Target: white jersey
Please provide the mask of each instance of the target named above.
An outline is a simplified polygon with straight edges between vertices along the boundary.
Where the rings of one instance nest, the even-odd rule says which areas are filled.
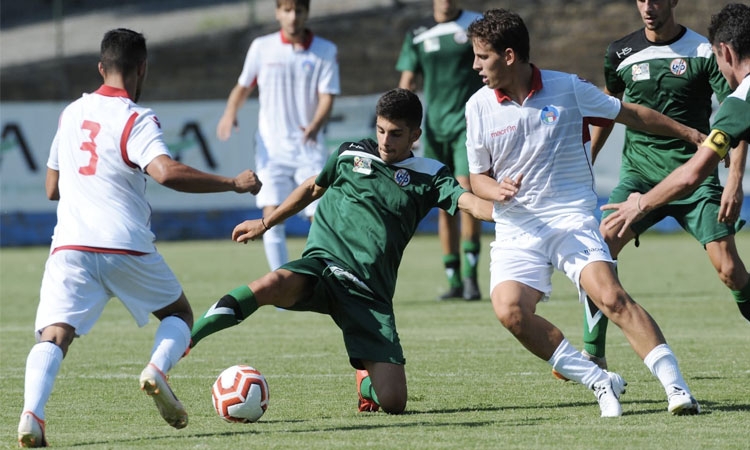
[[[296,50],[280,31],[256,38],[250,45],[238,83],[244,87],[258,86],[260,104],[256,154],[257,169],[262,168],[269,159],[293,166],[304,164],[307,158],[324,159],[327,152],[322,131],[317,135],[317,145],[304,145],[303,130],[312,122],[318,103],[318,94],[340,94],[340,87],[337,48],[332,42],[310,34],[310,40],[304,43],[303,49]]]
[[[150,229],[151,208],[145,197],[146,179],[143,169],[157,156],[170,154],[162,139],[162,132],[157,118],[150,109],[140,107],[129,99],[126,91],[105,85],[67,106],[60,116],[57,132],[51,146],[47,167],[59,172],[59,186],[60,198],[57,210],[57,223],[53,234],[52,250],[64,246],[127,250],[148,253],[155,251],[154,235]]]
[[[483,173],[489,171],[498,182],[507,177],[514,179],[523,174],[521,189],[511,201],[503,204],[495,201],[493,214],[498,232],[504,224],[514,228],[538,218],[545,220],[567,213],[583,212],[591,214],[597,203],[591,158],[583,133],[584,123],[590,118],[615,119],[622,103],[616,98],[606,95],[594,85],[571,74],[537,69],[533,66],[532,91],[520,106],[500,91],[493,90],[485,86],[472,96],[466,105],[468,162],[470,173]]]

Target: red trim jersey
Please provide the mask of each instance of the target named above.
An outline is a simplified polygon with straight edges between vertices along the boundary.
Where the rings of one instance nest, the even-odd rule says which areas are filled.
[[[156,157],[170,154],[162,138],[162,133],[158,119],[151,110],[139,106],[129,99],[126,91],[103,85],[94,93],[86,94],[66,107],[60,117],[57,131],[51,146],[47,166],[59,172],[59,187],[60,197],[52,244],[52,251],[59,247],[94,247],[100,249],[115,249],[146,253],[154,252],[154,235],[150,229],[151,208],[145,197],[146,183],[145,167]]]
[[[575,75],[533,68],[532,90],[521,105],[513,101],[501,91],[493,90],[485,86],[472,96],[466,106],[468,162],[471,174],[489,172],[498,182],[507,177],[514,179],[523,174],[522,186],[515,198],[505,204],[495,203],[493,216],[498,224],[510,219],[516,224],[539,218],[553,218],[561,214],[576,212],[592,213],[597,203],[591,158],[583,134],[584,124],[597,118],[614,119],[620,111],[621,103],[617,98],[606,95],[597,87]]]
[[[303,130],[313,119],[318,103],[318,94],[340,94],[340,87],[337,48],[332,42],[308,33],[310,37],[301,50],[296,48],[278,32],[256,38],[250,45],[238,83],[244,87],[258,86],[260,103],[256,157],[261,163],[269,159],[295,166],[304,163],[307,152],[312,151],[327,155],[322,129],[314,146],[305,146],[303,142]]]

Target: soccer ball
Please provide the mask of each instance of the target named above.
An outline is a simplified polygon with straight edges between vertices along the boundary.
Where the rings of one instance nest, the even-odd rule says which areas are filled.
[[[235,365],[224,370],[218,377],[212,387],[212,399],[214,408],[220,417],[229,422],[249,423],[257,421],[267,409],[269,400],[269,390],[267,382],[263,375],[256,369],[247,365]]]

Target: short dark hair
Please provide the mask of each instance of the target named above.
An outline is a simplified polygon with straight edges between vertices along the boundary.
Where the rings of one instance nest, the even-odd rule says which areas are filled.
[[[384,118],[390,121],[403,120],[410,129],[418,129],[421,125],[423,111],[421,102],[418,96],[408,89],[396,88],[388,91],[381,96],[378,101],[376,107],[376,116]]]
[[[310,10],[310,0],[276,0],[276,4],[277,8],[279,8],[288,3],[293,3],[298,7],[302,7],[308,11]]]
[[[105,71],[106,72],[115,71],[123,74],[127,74],[136,70],[147,58],[146,40],[142,34],[125,28],[118,28],[106,32],[101,43],[100,61]]]
[[[708,39],[713,46],[724,43],[730,46],[738,55],[741,60],[750,56],[750,6],[736,3],[725,5],[718,13],[713,15],[708,30]]]
[[[482,17],[478,18],[469,25],[467,33],[470,39],[476,39],[489,43],[497,53],[501,53],[509,48],[513,49],[521,62],[528,62],[530,58],[530,42],[528,30],[523,20],[518,14],[508,10],[502,9],[491,9],[484,12]]]

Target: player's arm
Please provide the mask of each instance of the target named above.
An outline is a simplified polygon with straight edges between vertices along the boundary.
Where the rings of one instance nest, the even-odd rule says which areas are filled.
[[[398,87],[400,88],[407,89],[415,93],[419,87],[417,81],[418,81],[416,73],[408,70],[403,70],[401,74]]]
[[[218,137],[221,141],[225,141],[230,137],[232,130],[238,127],[237,116],[239,110],[253,91],[257,83],[253,82],[250,86],[245,86],[238,84],[233,88],[229,95],[224,112],[218,123],[216,131]]]
[[[594,163],[599,153],[604,146],[614,126],[614,122],[610,122],[605,126],[591,125],[591,142],[592,164]],[[610,95],[622,100],[623,94],[622,92],[618,93],[612,93],[604,86],[603,91],[606,95]]]
[[[705,144],[700,146],[694,155],[685,163],[676,169],[647,193],[632,193],[625,202],[614,204],[608,204],[601,207],[602,210],[615,210],[603,220],[602,225],[609,229],[617,229],[619,238],[623,236],[626,230],[650,211],[666,204],[691,192],[714,171],[723,157],[713,148]]]
[[[319,131],[329,119],[333,107],[335,95],[327,93],[318,93],[318,103],[312,120],[304,130],[304,137],[303,138],[305,142],[311,141],[312,142],[316,142]]]
[[[680,123],[654,110],[641,105],[626,102],[622,102],[620,111],[615,119],[616,122],[621,123],[629,127],[657,135],[675,137],[694,144],[699,147],[705,138],[705,135],[694,129]]]
[[[735,223],[739,218],[744,198],[743,183],[748,146],[747,141],[740,141],[738,145],[729,152],[729,170],[726,183],[723,190],[718,218],[718,222],[729,223]]]
[[[473,193],[480,198],[494,202],[505,203],[513,198],[519,191],[523,177],[522,173],[514,180],[506,176],[499,184],[492,176],[489,171],[486,172],[477,174],[473,173],[470,174],[470,182]]]
[[[47,198],[50,200],[60,200],[59,187],[59,171],[49,168],[47,168],[45,183],[45,187]]]
[[[145,170],[154,180],[160,184],[177,191],[193,193],[202,193],[225,192],[233,191],[239,193],[249,192],[253,194],[257,194],[262,185],[256,174],[248,169],[233,178],[203,172],[192,167],[181,163],[166,155],[159,155],[146,166]]]
[[[469,192],[465,192],[458,198],[458,206],[461,211],[468,213],[477,219],[490,222],[493,221],[492,213],[493,211],[493,206],[492,202],[483,199]]]
[[[273,226],[283,222],[301,211],[308,205],[322,196],[327,188],[315,184],[316,176],[312,176],[299,185],[270,215],[261,219],[251,220],[247,220],[237,225],[232,232],[232,239],[237,242],[245,243],[249,240],[251,241],[261,236]]]

